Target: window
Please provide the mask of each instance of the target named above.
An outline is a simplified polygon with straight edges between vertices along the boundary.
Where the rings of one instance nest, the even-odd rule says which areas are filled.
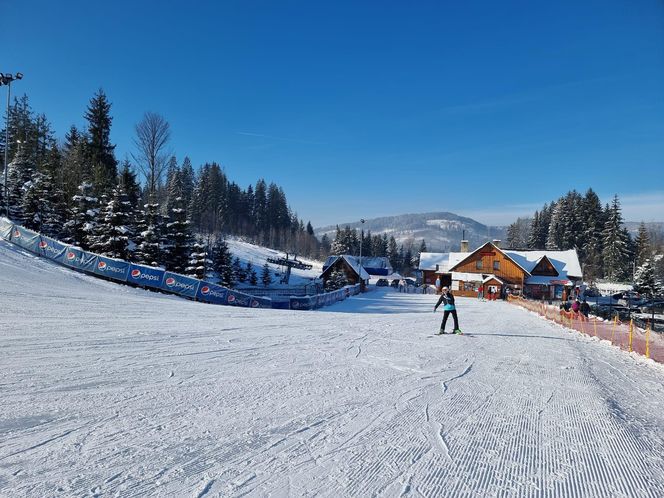
[[[493,269],[496,270],[500,270],[500,261],[498,260],[494,260],[493,263]]]
[[[476,261],[476,269],[482,269],[482,261],[481,259]]]

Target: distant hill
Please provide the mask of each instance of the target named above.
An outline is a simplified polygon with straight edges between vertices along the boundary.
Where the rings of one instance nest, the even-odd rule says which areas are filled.
[[[644,222],[649,231],[659,235],[659,237],[664,237],[664,222]],[[634,237],[637,235],[640,224],[640,222],[625,222],[624,225],[632,236]]]
[[[431,213],[409,214],[369,219],[363,225],[365,232],[370,230],[372,235],[385,233],[389,236],[394,236],[398,244],[406,244],[411,240],[416,249],[424,238],[428,251],[442,251],[459,250],[464,230],[466,239],[470,241],[470,247],[475,248],[487,240],[496,239],[505,240],[505,227],[497,227],[484,225],[472,219],[448,212],[435,212]],[[315,234],[320,238],[325,233],[333,240],[336,233],[336,224],[316,229]],[[348,225],[359,230],[361,223],[358,221],[338,224],[342,228]]]

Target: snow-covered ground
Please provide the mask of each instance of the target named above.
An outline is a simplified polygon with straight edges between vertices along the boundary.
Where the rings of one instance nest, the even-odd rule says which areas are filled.
[[[410,496],[546,496],[555,497],[664,496],[664,369],[600,342],[572,333],[508,303],[458,299],[463,336],[433,336],[442,315],[432,313],[435,296],[397,293],[388,288],[370,292],[316,312],[258,310],[206,305],[96,280],[20,252],[0,242],[0,496]]]

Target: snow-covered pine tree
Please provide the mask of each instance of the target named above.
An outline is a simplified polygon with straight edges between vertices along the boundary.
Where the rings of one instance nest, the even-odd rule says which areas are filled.
[[[250,285],[255,286],[257,285],[258,281],[257,275],[255,270],[251,262],[247,262],[246,268],[245,271]]]
[[[390,236],[387,248],[387,256],[392,267],[395,271],[399,271],[400,267],[401,267],[401,263],[399,255],[399,250],[394,237]]]
[[[233,259],[232,265],[234,280],[235,283],[245,283],[247,276],[244,268],[242,266],[238,256]]]
[[[261,276],[261,281],[264,287],[269,287],[272,283],[272,279],[270,269],[268,263],[266,262],[263,266]]]
[[[652,247],[648,230],[644,222],[641,221],[635,241],[635,261],[637,266],[640,266],[644,264],[646,260],[652,258]]]
[[[184,273],[188,265],[193,247],[193,238],[190,230],[190,226],[187,216],[186,207],[181,179],[179,172],[176,167],[171,173],[171,177],[168,187],[168,199],[167,204],[168,216],[168,220],[166,224],[164,236],[165,243],[164,252],[164,256],[166,268],[173,272]]]
[[[24,191],[19,210],[22,216],[18,220],[24,227],[37,231],[41,231],[42,224],[50,207],[47,200],[50,183],[45,179],[45,175],[37,171],[33,171],[31,180],[24,185]]]
[[[23,222],[23,213],[22,209],[23,199],[26,190],[29,186],[36,168],[34,164],[30,159],[24,147],[20,145],[13,160],[9,163],[7,173],[7,189],[9,209],[10,212],[8,217],[19,222]]]
[[[659,295],[664,289],[663,283],[658,279],[653,261],[648,257],[637,269],[635,275],[635,289],[639,292],[647,296],[652,299],[654,297]]]
[[[200,279],[205,279],[209,262],[207,256],[207,249],[206,245],[198,241],[193,244],[189,262],[185,271],[188,276]]]
[[[78,193],[72,198],[73,204],[70,214],[69,219],[65,225],[68,241],[85,249],[89,249],[88,242],[88,237],[94,233],[98,209],[98,200],[93,193],[93,185],[89,182],[83,182],[78,187]]]
[[[88,123],[88,139],[85,149],[87,160],[92,168],[92,173],[95,185],[95,193],[101,195],[102,192],[108,192],[117,182],[117,162],[114,155],[115,146],[110,143],[110,132],[112,121],[110,113],[111,104],[108,100],[103,90],[99,89],[90,100],[85,116]]]
[[[162,262],[162,246],[161,248],[162,233],[161,218],[159,214],[159,204],[150,200],[145,206],[139,226],[140,233],[136,237],[137,246],[134,256],[137,262],[151,266],[159,266]]]
[[[622,225],[623,223],[620,205],[617,194],[615,195],[608,213],[608,217],[603,232],[603,253],[604,271],[605,277],[614,281],[626,278],[629,254],[629,235]]]
[[[133,213],[132,207],[127,195],[122,186],[118,185],[112,190],[110,199],[101,207],[94,236],[91,240],[90,249],[94,252],[105,256],[127,260],[129,257],[128,245],[132,235],[131,226],[131,217]]]
[[[233,279],[232,256],[226,242],[222,237],[218,237],[213,248],[213,252],[212,269],[217,273],[219,284],[225,287],[233,287]]]
[[[592,282],[597,278],[601,277],[603,273],[602,256],[602,233],[604,226],[604,220],[601,203],[598,196],[592,189],[588,189],[583,200],[583,226],[584,236],[579,256],[583,267],[583,273],[585,278]]]
[[[562,217],[563,205],[562,200],[559,200],[552,204],[552,209],[550,221],[548,227],[547,239],[546,244],[546,249],[551,250],[562,250]]]
[[[329,277],[325,284],[325,292],[331,292],[340,289],[349,284],[346,275],[344,271],[339,269],[333,269],[331,272]]]

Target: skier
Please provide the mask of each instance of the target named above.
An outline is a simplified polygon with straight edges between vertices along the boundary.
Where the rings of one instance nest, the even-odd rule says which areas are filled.
[[[459,328],[457,315],[454,298],[448,287],[443,287],[441,295],[437,303],[434,307],[434,313],[440,304],[444,302],[444,315],[438,335],[447,333],[445,331],[446,321],[451,313],[454,321],[454,328],[453,333],[458,334],[462,333]]]

